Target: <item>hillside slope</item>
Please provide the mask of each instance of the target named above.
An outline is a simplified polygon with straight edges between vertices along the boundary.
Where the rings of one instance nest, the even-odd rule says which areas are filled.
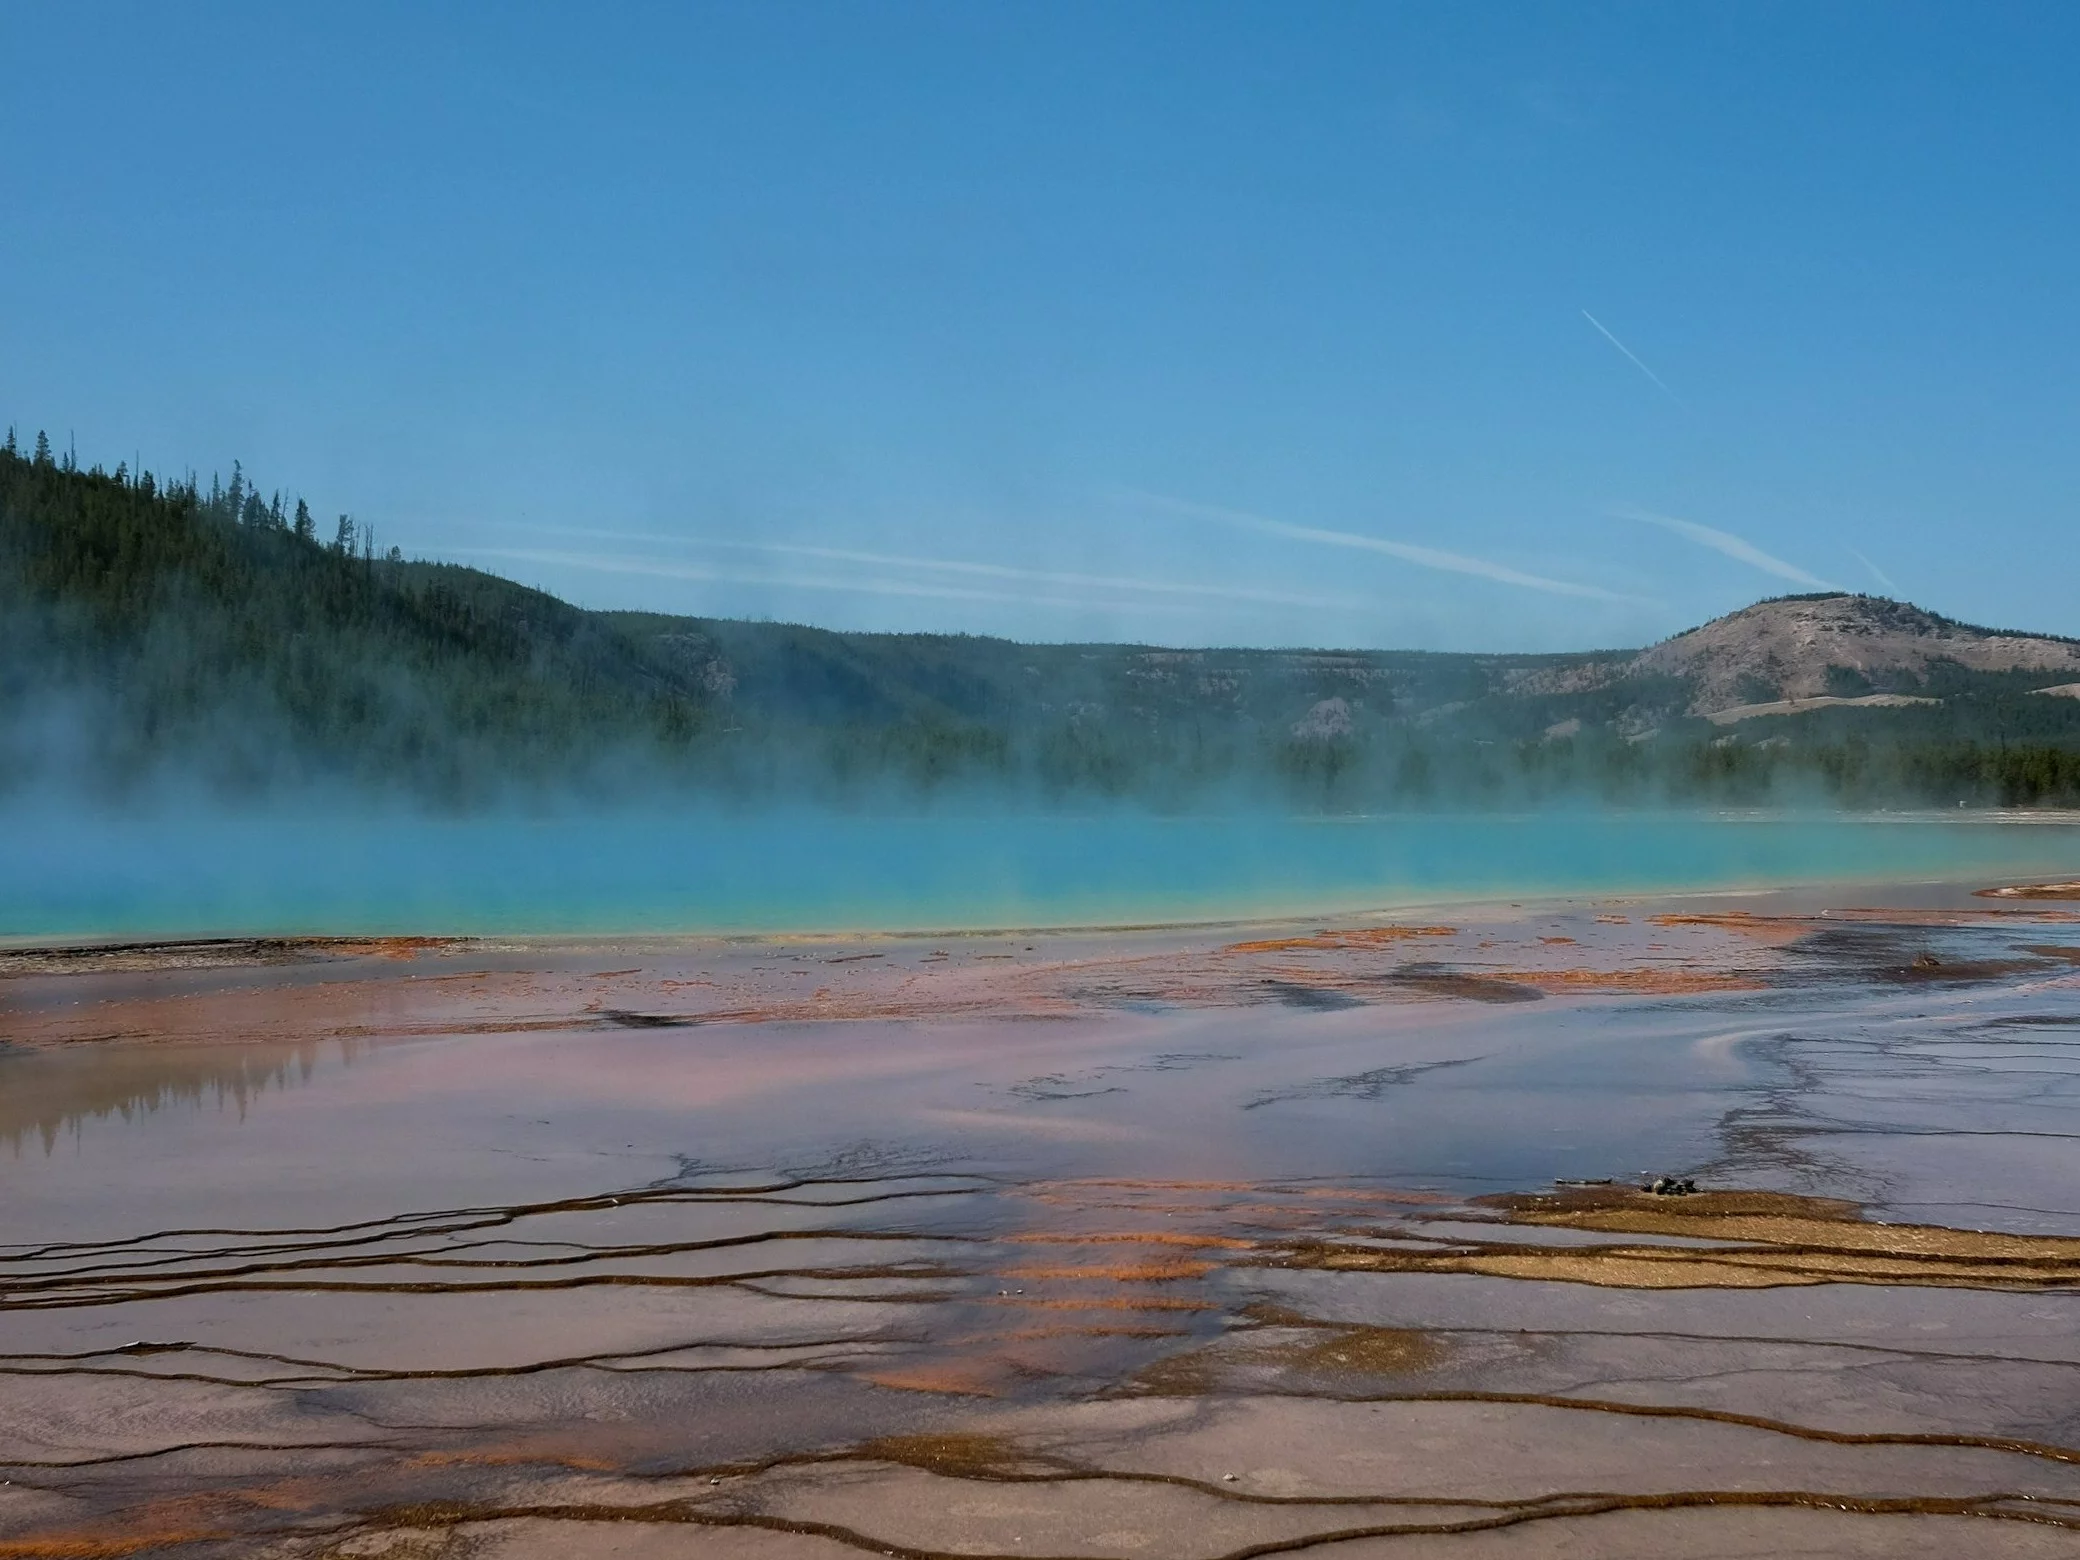
[[[398,777],[432,789],[464,787],[485,770],[553,767],[574,747],[643,745],[695,731],[703,708],[697,691],[611,623],[544,594],[475,571],[356,555],[347,535],[328,548],[249,494],[206,500],[190,485],[166,490],[0,454],[0,706],[15,716],[11,763],[19,770],[60,744],[90,773],[112,777],[176,759],[226,784],[317,777],[381,784]]]

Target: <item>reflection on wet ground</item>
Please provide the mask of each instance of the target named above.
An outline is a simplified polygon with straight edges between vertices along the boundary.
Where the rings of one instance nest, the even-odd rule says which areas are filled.
[[[252,954],[14,956],[0,1057],[0,1556],[990,1556],[2052,1554],[2080,1544],[2080,1194],[2069,1175],[2080,1074],[2080,920],[2055,906],[1999,907],[1961,890],[1903,905],[1573,906],[1418,924],[774,943],[275,945]]]

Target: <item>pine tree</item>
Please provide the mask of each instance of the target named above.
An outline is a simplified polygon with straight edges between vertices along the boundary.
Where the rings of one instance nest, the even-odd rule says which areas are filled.
[[[18,448],[15,428],[11,424],[8,429],[4,446],[4,453],[11,457],[18,455]]]
[[[294,523],[294,533],[298,539],[308,542],[315,541],[315,525],[307,504],[300,496],[296,504]]]
[[[114,475],[114,480],[118,485],[129,486],[129,474],[127,463],[119,462]]]
[[[339,517],[332,547],[334,551],[346,556],[350,556],[355,552],[356,533],[355,526],[349,515],[342,513]]]
[[[233,477],[227,495],[227,507],[229,516],[235,520],[242,518],[244,505],[245,483],[241,463],[235,460]]]
[[[269,508],[268,521],[271,528],[278,531],[286,529],[286,519],[281,494],[278,489],[273,493]]]
[[[52,464],[51,448],[46,433],[42,430],[38,431],[33,458],[36,465],[46,468]]]

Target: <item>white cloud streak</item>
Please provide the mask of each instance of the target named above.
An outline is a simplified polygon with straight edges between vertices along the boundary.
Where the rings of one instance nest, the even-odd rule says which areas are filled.
[[[1581,309],[1582,316],[1655,385],[1672,400],[1680,404],[1680,397],[1613,333],[1586,309]]]
[[[1076,610],[1119,609],[1122,603],[1096,600],[1088,596],[1072,597],[1043,595],[869,577],[812,575],[788,572],[718,567],[645,557],[547,549],[473,548],[468,551],[477,557],[648,578],[709,583],[747,584],[778,588],[955,601],[1000,603]],[[1134,610],[1179,612],[1192,610],[1188,603],[1161,601],[1134,604]]]
[[[1035,569],[1003,564],[905,555],[809,544],[744,542],[537,524],[517,524],[498,527],[608,541],[660,544],[696,549],[722,549],[960,576],[971,578],[1085,588],[1105,592],[1196,597],[1261,605],[1348,611],[1364,610],[1369,604],[1356,599],[1249,587]],[[975,599],[1026,600],[1050,599],[991,593]],[[476,549],[488,556],[522,557],[513,551]],[[721,578],[713,571],[689,577]],[[916,594],[929,594],[931,587],[919,586]]]
[[[1186,595],[1273,605],[1354,610],[1362,604],[1352,600],[1254,588],[1209,585],[1186,582],[1027,569],[1005,565],[897,555],[797,544],[724,544],[752,547],[765,552],[827,560],[945,572],[975,577],[1014,580],[1124,592]]]
[[[1834,591],[1843,588],[1794,564],[1765,552],[1736,535],[1691,521],[1630,507],[1619,507],[1610,511],[1614,516],[1660,527],[1704,547],[1786,580],[1820,590]]]
[[[1897,597],[1900,593],[1900,588],[1894,580],[1872,560],[1858,549],[1852,547],[1848,549],[1852,554],[1890,595]]]
[[[1131,495],[1140,501],[1179,513],[1216,520],[1281,538],[1380,554],[1430,569],[1460,574],[1546,593],[1615,602],[1636,602],[1636,598],[1598,587],[1536,575],[1487,560],[1429,547],[1361,534],[1295,524],[1241,511],[1143,493]]]

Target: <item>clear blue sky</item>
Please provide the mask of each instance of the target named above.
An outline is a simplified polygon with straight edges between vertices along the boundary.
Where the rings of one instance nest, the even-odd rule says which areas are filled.
[[[0,420],[76,439],[82,461],[250,470],[419,554],[473,560],[593,605],[1060,638],[1523,649],[1638,643],[1806,581],[1885,591],[1972,619],[2080,635],[2080,5],[2046,4],[947,4],[126,6],[0,2]]]

